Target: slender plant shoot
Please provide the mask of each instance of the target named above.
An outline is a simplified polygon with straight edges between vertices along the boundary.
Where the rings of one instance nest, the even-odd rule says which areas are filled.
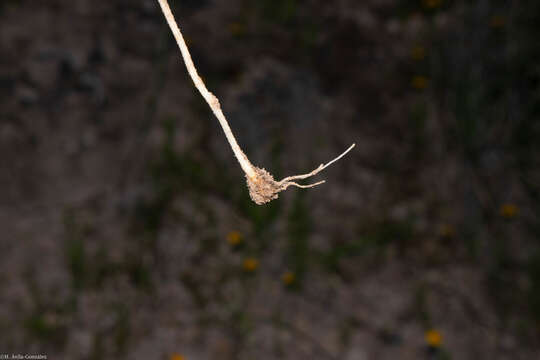
[[[233,151],[233,152],[245,174],[251,199],[257,204],[262,205],[274,199],[278,198],[278,193],[285,190],[290,186],[295,186],[301,188],[312,188],[325,182],[324,180],[314,183],[306,185],[297,184],[294,180],[301,180],[314,176],[339,159],[349,152],[356,145],[353,144],[344,152],[333,160],[325,164],[321,164],[318,168],[306,174],[286,177],[280,181],[275,181],[272,175],[263,168],[254,167],[251,163],[238,144],[221,109],[220,103],[216,96],[207,89],[202,79],[198,74],[182,34],[175,20],[170,8],[167,0],[158,0],[163,13],[179,47],[188,72],[196,87],[206,101],[217,118]]]

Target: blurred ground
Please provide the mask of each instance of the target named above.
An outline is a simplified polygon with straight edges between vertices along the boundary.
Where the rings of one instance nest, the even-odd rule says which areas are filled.
[[[535,359],[539,351],[540,301],[540,175],[539,170],[540,6],[534,1],[371,0],[367,1],[228,0],[170,1],[200,73],[221,102],[239,142],[255,165],[269,169],[276,178],[309,171],[355,142],[358,148],[320,175],[328,182],[317,189],[287,191],[269,205],[258,206],[250,202],[242,173],[217,122],[191,82],[156,0],[64,1],[3,0],[0,9],[0,353],[41,353],[52,359],[470,359]]]

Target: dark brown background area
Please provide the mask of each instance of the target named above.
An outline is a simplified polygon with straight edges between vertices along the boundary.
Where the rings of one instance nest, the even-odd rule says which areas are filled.
[[[307,172],[356,143],[356,149],[316,178],[328,183],[310,190],[289,189],[272,203],[259,207],[250,201],[242,172],[215,117],[192,84],[156,0],[63,1],[2,0],[0,10],[0,353],[47,354],[50,359],[183,359],[535,359],[539,351],[540,297],[540,150],[540,82],[540,6],[537,1],[393,0],[258,0],[170,0],[202,78],[219,99],[242,148],[256,166],[267,168],[276,178]]]

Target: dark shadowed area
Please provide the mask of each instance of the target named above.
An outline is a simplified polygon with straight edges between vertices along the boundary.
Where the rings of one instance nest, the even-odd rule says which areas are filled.
[[[169,0],[202,78],[217,97],[243,150],[254,164],[271,172],[276,179],[311,171],[355,143],[357,148],[308,182],[327,180],[314,189],[290,188],[273,201],[260,207],[250,200],[244,176],[214,115],[193,85],[156,0],[0,0],[0,355],[22,354],[73,360],[225,360],[538,359],[540,340],[540,2],[491,0]]]

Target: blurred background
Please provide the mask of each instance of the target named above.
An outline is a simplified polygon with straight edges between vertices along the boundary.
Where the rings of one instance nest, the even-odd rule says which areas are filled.
[[[45,354],[50,359],[150,359],[177,360],[228,359],[538,359],[540,328],[540,42],[540,1],[435,0],[169,0],[203,79],[218,97],[242,148],[256,166],[267,168],[277,178],[307,172],[338,155],[355,141],[357,148],[313,180],[327,179],[327,184],[308,190],[291,188],[267,205],[257,207],[249,197],[243,174],[218,123],[190,79],[156,0],[70,1],[1,0],[0,15],[0,353]]]

